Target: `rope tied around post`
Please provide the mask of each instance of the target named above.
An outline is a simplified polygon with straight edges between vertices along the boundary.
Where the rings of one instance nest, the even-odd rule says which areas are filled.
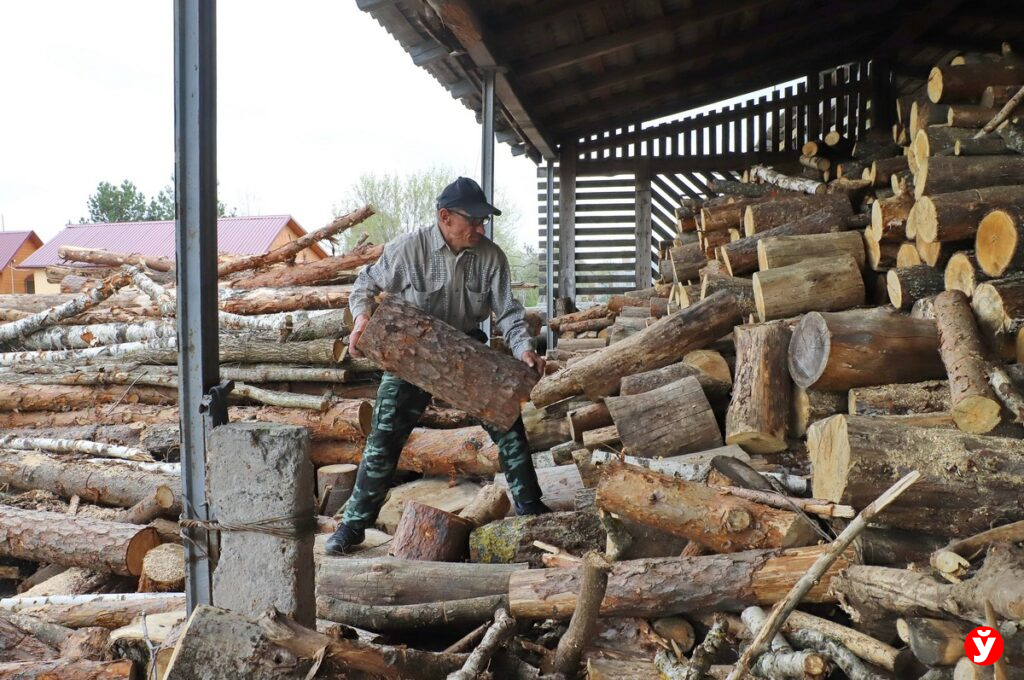
[[[275,517],[248,522],[223,522],[215,520],[207,521],[185,518],[179,520],[180,526],[187,528],[198,528],[210,531],[231,532],[245,532],[260,533],[286,539],[302,539],[316,531],[317,525],[315,515],[308,513],[297,513],[292,515]]]

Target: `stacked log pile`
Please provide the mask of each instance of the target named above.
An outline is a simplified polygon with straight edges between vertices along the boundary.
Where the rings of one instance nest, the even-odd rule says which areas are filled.
[[[122,286],[124,267],[149,297],[123,291],[59,312],[9,305],[11,359],[0,358],[5,440],[0,441],[0,482],[9,485],[0,519],[22,596],[5,601],[1,622],[22,642],[4,661],[64,672],[129,678],[135,664],[178,678],[214,658],[227,675],[288,658],[283,677],[345,676],[354,672],[394,678],[661,678],[819,678],[983,677],[964,655],[964,635],[977,625],[998,628],[1006,641],[1005,663],[993,677],[1014,677],[1024,665],[1024,641],[1013,625],[1022,618],[1024,401],[1018,351],[1024,310],[1021,186],[1012,115],[994,137],[985,128],[1024,81],[1011,67],[942,66],[890,139],[876,132],[854,143],[837,132],[805,148],[799,175],[753,166],[743,182],[715,182],[716,197],[684,203],[660,283],[549,321],[560,336],[546,375],[531,388],[522,412],[545,502],[555,513],[515,517],[495,445],[468,414],[435,403],[402,452],[399,479],[366,542],[349,557],[317,556],[317,617],[335,627],[318,633],[270,611],[258,621],[203,607],[184,626],[175,560],[173,519],[180,508],[173,459],[177,420],[167,338],[121,334],[117,344],[145,345],[117,366],[89,354],[96,331],[63,330],[84,324],[164,319],[170,293],[135,273],[150,262],[105,262]],[[246,329],[224,334],[222,374],[250,385],[231,417],[306,423],[313,438],[322,532],[330,532],[354,482],[377,365],[341,357],[345,333],[297,329],[327,325],[291,310],[240,308],[253,286],[290,286],[269,296],[289,301],[332,285],[296,264],[224,281],[222,324]],[[388,333],[368,333],[367,355],[416,374],[423,387],[492,422],[510,417],[498,394],[524,397],[531,381],[481,348],[421,342],[410,356],[411,338],[445,338],[445,329],[403,304],[387,307]],[[33,603],[28,596],[81,594],[96,601]],[[47,344],[78,337],[85,348],[24,344],[44,332]],[[288,311],[293,319],[240,320]],[[301,384],[331,385],[331,395],[309,389]],[[155,622],[142,634],[138,613]],[[432,370],[444,358],[452,370]]]

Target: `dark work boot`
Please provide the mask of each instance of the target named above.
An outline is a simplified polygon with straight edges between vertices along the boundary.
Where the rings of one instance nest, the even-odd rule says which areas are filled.
[[[365,531],[362,529],[355,529],[344,523],[340,523],[338,527],[335,531],[327,540],[325,546],[325,552],[329,555],[341,556],[350,553],[353,546],[360,544],[365,540]]]
[[[516,515],[520,516],[533,516],[547,514],[553,512],[541,500],[535,500],[537,501],[515,502]]]

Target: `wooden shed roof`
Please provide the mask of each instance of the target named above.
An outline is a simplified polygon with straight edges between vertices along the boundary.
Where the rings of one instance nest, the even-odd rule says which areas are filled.
[[[927,75],[928,68],[952,50],[972,49],[998,51],[1001,41],[1024,36],[1024,21],[1007,12],[1008,4],[995,0],[678,0],[357,0],[406,50],[416,64],[428,70],[445,88],[480,115],[480,73],[495,68],[499,138],[534,156],[554,157],[559,144],[628,124],[643,122],[750,92],[843,63],[874,57],[890,61],[905,88]]]

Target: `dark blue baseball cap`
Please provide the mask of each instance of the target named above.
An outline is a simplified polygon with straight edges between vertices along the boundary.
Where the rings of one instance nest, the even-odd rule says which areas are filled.
[[[437,210],[444,208],[460,210],[472,217],[483,218],[493,215],[501,215],[501,211],[496,208],[488,202],[482,189],[476,181],[465,177],[460,177],[444,188],[437,200]]]

